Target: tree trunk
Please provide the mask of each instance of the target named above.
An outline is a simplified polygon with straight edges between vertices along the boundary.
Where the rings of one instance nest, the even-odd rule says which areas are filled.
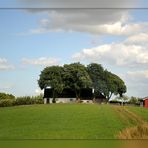
[[[123,97],[123,94],[121,93],[119,93],[120,97]]]
[[[53,98],[52,103],[56,103],[55,98],[55,90],[53,90]]]
[[[80,100],[80,90],[77,90],[75,91],[76,95],[76,100],[79,104]]]

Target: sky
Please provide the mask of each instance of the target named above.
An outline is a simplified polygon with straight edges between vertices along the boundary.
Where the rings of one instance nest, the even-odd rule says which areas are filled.
[[[38,95],[41,91],[38,86],[37,81],[41,72],[45,67],[55,65],[62,65],[67,63],[80,62],[86,65],[92,62],[100,63],[106,69],[120,76],[125,82],[127,86],[127,91],[126,95],[130,96],[143,97],[148,96],[148,14],[148,1],[144,0],[78,0],[80,1],[65,0],[0,0],[0,79],[0,92],[10,93],[16,96],[34,95]]]

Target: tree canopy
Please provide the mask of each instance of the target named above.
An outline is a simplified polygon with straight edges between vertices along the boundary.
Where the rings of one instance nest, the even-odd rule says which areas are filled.
[[[100,64],[94,63],[92,63],[87,66],[87,70],[92,80],[93,84],[93,88],[95,89],[95,93],[99,92],[105,96],[107,100],[109,100],[113,94],[117,95],[119,94],[122,98],[122,94],[126,92],[126,86],[123,80],[118,76],[106,70],[104,70],[104,69]]]
[[[88,74],[85,66],[79,63],[74,63],[70,64],[65,64],[64,67],[64,80],[63,78],[65,85],[65,87],[68,88],[74,89],[74,90],[76,94],[77,100],[80,96],[80,89],[83,88],[87,88],[91,87],[92,83],[92,80],[90,78],[89,74]]]
[[[40,79],[38,81],[39,87],[42,89],[46,88],[44,87],[51,86],[49,87],[53,88],[53,102],[55,102],[55,98],[57,93],[61,93],[64,87],[63,78],[63,67],[59,66],[49,66],[51,67],[47,67],[41,72],[40,77]]]
[[[126,91],[126,86],[123,80],[118,76],[110,72],[102,67],[102,65],[96,63],[92,63],[86,66],[78,62],[78,63],[65,64],[64,66],[50,66],[45,68],[41,73],[38,82],[40,88],[43,89],[48,86],[49,86],[54,90],[53,93],[53,98],[55,98],[57,93],[61,93],[64,88],[70,88],[74,90],[78,99],[80,96],[80,90],[83,88],[94,88],[96,94],[100,93],[105,96],[108,101],[114,93],[114,95],[120,95],[121,98]]]

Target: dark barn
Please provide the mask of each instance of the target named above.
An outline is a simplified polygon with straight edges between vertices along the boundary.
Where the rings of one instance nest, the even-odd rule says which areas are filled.
[[[93,92],[92,89],[88,88],[84,88],[80,90],[80,98],[81,102],[93,102],[94,96]],[[76,98],[76,94],[72,89],[66,88],[67,89],[63,89],[62,93],[56,95],[55,97],[58,99],[58,98],[63,99],[61,98],[65,99],[69,99],[70,100],[72,98]],[[45,88],[44,91],[44,97],[43,97],[45,101],[44,100],[45,105],[46,103],[50,103],[50,99],[54,98],[53,97],[53,89],[51,88]],[[95,101],[95,102],[100,103],[105,101],[103,100],[106,100],[104,96],[100,93],[99,93],[95,95],[96,96]]]

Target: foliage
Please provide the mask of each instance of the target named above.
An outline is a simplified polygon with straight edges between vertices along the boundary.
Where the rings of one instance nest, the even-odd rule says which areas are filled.
[[[80,89],[83,88],[87,88],[91,87],[92,82],[88,73],[84,65],[83,65],[79,63],[74,63],[70,64],[65,64],[64,67],[64,78],[63,78],[65,85],[66,88],[69,88],[74,89],[74,90],[76,94],[77,100],[80,96]]]
[[[90,63],[92,64],[87,65],[87,70],[92,81],[92,87],[93,87],[95,91],[95,95],[94,98],[96,96],[98,92],[101,93],[103,92],[105,84],[102,78],[103,78],[104,72],[104,71],[103,67],[99,64],[95,63]]]
[[[122,98],[122,94],[126,92],[126,87],[123,80],[118,76],[108,71],[103,69],[103,68],[100,64],[94,63],[92,63],[87,66],[87,70],[91,78],[93,83],[93,87],[95,90],[95,92],[99,92],[103,94],[106,98],[108,101],[114,93],[116,95],[119,94]]]
[[[126,86],[123,80],[118,76],[104,69],[101,65],[96,63],[92,63],[88,65],[86,67],[78,62],[79,63],[65,64],[63,67],[59,66],[53,66],[47,67],[41,72],[40,77],[38,81],[38,83],[41,89],[46,88],[44,87],[50,86],[53,90],[53,98],[54,102],[58,93],[60,94],[64,88],[70,88],[74,90],[76,94],[78,100],[79,97],[80,99],[80,89],[85,88],[94,88],[95,92],[94,97],[99,93],[100,93],[105,96],[107,100],[109,100],[113,94],[118,95],[119,94],[121,98],[126,91]]]
[[[64,87],[63,78],[63,67],[57,66],[49,66],[51,67],[47,67],[41,72],[40,77],[40,79],[38,81],[39,87],[42,89],[48,86],[51,86],[49,87],[53,88],[53,103],[55,102],[55,98],[57,94],[57,93],[61,93]]]
[[[139,99],[138,97],[134,97],[132,96],[129,101],[130,104],[140,104]]]
[[[34,101],[28,96],[24,96],[26,97],[18,97],[15,102],[15,105],[25,105],[34,104]]]
[[[9,107],[14,105],[15,104],[15,100],[11,99],[4,99],[0,100],[0,107]]]
[[[15,105],[23,105],[36,104],[43,104],[43,98],[42,98],[39,96],[34,96],[32,97],[28,96],[25,96],[21,97],[17,97],[17,99],[15,101]]]
[[[23,105],[38,104],[43,104],[43,96],[41,95],[37,96],[31,96],[33,97],[28,96],[18,97],[15,99],[4,99],[0,100],[0,107],[5,107],[12,106]]]
[[[15,96],[11,94],[1,93],[0,94],[0,100],[7,99],[15,99]]]

